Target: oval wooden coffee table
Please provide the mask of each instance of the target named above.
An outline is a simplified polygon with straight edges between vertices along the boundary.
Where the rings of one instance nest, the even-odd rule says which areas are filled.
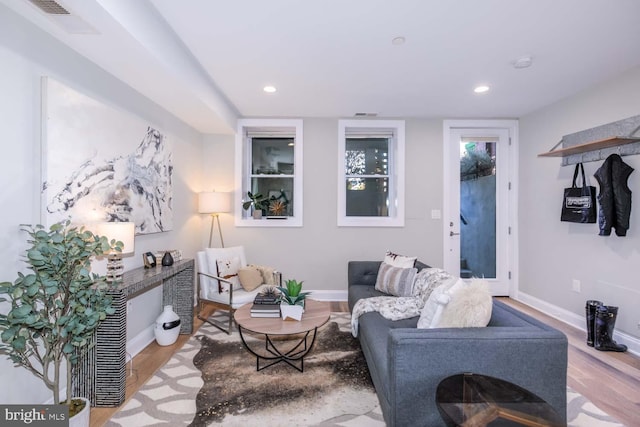
[[[256,367],[258,371],[282,362],[286,363],[300,371],[304,372],[304,358],[311,350],[316,338],[318,329],[330,320],[330,304],[325,302],[307,299],[305,303],[305,310],[301,321],[285,320],[278,318],[251,317],[251,309],[252,303],[245,304],[235,311],[234,318],[238,326],[239,334],[245,348],[256,357]],[[247,343],[243,330],[257,334],[265,340],[264,352],[259,353]],[[276,347],[274,341],[289,341],[288,336],[299,341],[290,345]],[[261,360],[265,361],[266,365],[260,366]]]

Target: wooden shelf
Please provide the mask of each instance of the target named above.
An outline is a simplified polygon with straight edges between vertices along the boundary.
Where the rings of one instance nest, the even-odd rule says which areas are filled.
[[[561,157],[593,151],[601,149],[624,145],[640,141],[640,137],[619,137],[614,137],[577,145],[544,153],[538,155],[538,157]]]

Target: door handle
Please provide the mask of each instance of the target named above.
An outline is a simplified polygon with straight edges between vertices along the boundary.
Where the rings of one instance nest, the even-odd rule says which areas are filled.
[[[455,235],[460,235],[460,233],[456,233],[452,231],[450,231],[450,237],[454,236]]]

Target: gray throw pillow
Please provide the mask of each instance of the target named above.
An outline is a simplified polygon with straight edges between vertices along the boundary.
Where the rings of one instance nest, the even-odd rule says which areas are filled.
[[[395,267],[382,261],[379,269],[376,281],[375,288],[377,290],[394,296],[407,297],[412,295],[412,290],[415,277],[417,273],[417,268],[403,268]]]

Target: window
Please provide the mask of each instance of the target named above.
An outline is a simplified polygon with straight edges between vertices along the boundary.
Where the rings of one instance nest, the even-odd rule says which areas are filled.
[[[376,120],[340,120],[339,125],[339,167],[338,190],[338,226],[404,226],[404,121]]]
[[[236,140],[236,226],[302,226],[302,120],[254,119],[243,119],[238,121]],[[263,201],[258,207],[250,205],[249,192],[254,196],[261,195]]]

